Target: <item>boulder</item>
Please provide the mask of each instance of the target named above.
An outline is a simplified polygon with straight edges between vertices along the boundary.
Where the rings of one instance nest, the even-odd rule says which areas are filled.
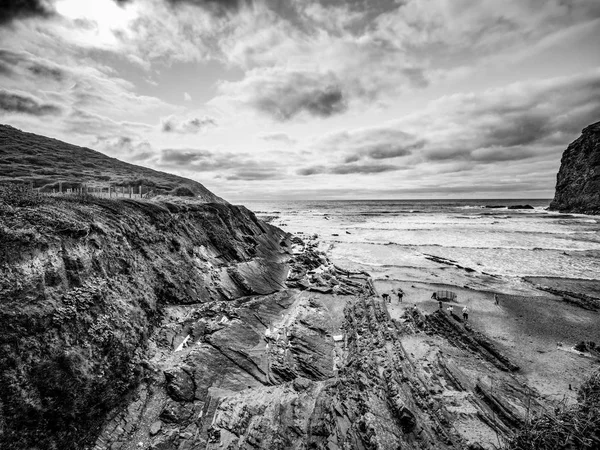
[[[193,401],[195,397],[195,384],[189,370],[185,370],[184,368],[176,368],[165,371],[165,376],[167,384],[167,392],[172,399],[178,401]]]

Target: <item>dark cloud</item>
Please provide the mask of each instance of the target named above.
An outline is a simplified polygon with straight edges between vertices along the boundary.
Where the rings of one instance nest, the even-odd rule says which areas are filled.
[[[409,155],[425,146],[425,140],[396,128],[376,127],[348,132],[340,132],[332,134],[317,144],[318,150],[333,152],[341,152],[345,154],[343,161],[346,163],[356,162],[364,158],[379,160],[395,158]]]
[[[355,165],[353,164],[344,164],[340,165],[336,165],[328,167],[326,166],[313,166],[300,169],[297,172],[298,175],[306,176],[318,174],[336,174],[340,175],[353,174],[372,174],[398,170],[402,169],[402,167],[395,165],[386,165],[364,164]]]
[[[429,86],[429,80],[426,78],[424,69],[419,68],[406,68],[401,71],[408,79],[413,86],[419,88],[425,88]]]
[[[215,156],[212,152],[204,150],[169,149],[163,149],[161,153],[161,162],[168,164],[171,164],[179,166],[186,166],[194,163],[212,161]]]
[[[65,72],[61,68],[55,67],[50,66],[39,62],[35,62],[28,66],[27,70],[37,77],[49,79],[52,79],[56,81],[61,81],[65,79]]]
[[[207,150],[189,149],[164,149],[160,151],[159,158],[155,161],[157,165],[167,168],[197,172],[219,172],[219,178],[231,180],[249,180],[270,179],[280,177],[281,171],[272,161],[263,161],[255,159],[252,155],[245,153],[238,153],[236,154],[227,152],[219,153]]]
[[[14,73],[14,67],[21,61],[23,57],[20,53],[14,52],[8,49],[0,48],[0,72],[8,75]]]
[[[205,116],[201,118],[194,118],[182,120],[180,121],[173,117],[169,117],[161,121],[161,128],[163,132],[169,133],[192,134],[200,132],[209,128],[218,126],[216,120],[210,117]]]
[[[237,9],[241,6],[245,4],[249,4],[253,3],[249,0],[166,0],[167,2],[175,5],[185,3],[202,7],[211,7],[227,9]]]
[[[280,178],[282,177],[281,171],[279,169],[269,168],[254,168],[252,169],[240,169],[235,171],[231,174],[224,177],[225,179],[230,180],[243,180],[247,181],[264,180]]]
[[[394,143],[377,144],[365,149],[365,154],[373,159],[386,159],[410,155],[414,150],[423,148],[425,144],[425,140],[421,140],[413,144],[405,145]]]
[[[59,114],[62,112],[62,108],[56,104],[50,103],[45,103],[27,94],[22,94],[0,89],[0,111],[12,113],[18,113],[39,116],[55,114]]]
[[[251,104],[259,110],[279,120],[285,121],[289,120],[303,111],[315,116],[322,117],[326,117],[346,111],[346,106],[341,89],[336,86],[322,88],[309,88],[302,92],[295,92],[292,86],[288,86],[281,88],[277,88],[270,92],[264,92],[265,95],[254,99]]]
[[[303,113],[316,117],[327,117],[345,112],[347,108],[347,102],[341,87],[341,83],[335,75],[304,72],[291,72],[283,70],[269,70],[265,71],[253,71],[244,80],[234,83],[225,83],[220,86],[221,92],[239,99],[244,103],[273,118],[280,121],[287,121]]]
[[[46,17],[52,14],[53,10],[48,1],[40,0],[2,0],[0,3],[0,26],[7,24],[16,19],[38,16]]]

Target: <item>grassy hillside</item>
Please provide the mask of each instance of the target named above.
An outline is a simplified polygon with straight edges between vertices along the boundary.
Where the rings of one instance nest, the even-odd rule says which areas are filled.
[[[73,145],[54,139],[22,131],[8,125],[0,125],[0,182],[32,182],[35,188],[51,189],[55,183],[62,182],[64,187],[77,186],[84,183],[90,186],[106,186],[110,183],[123,186],[130,185],[138,185],[153,186],[159,192],[167,193],[182,185],[188,186],[199,198],[207,202],[215,202],[224,203],[225,201],[208,190],[200,183],[178,176],[127,163],[87,148]]]

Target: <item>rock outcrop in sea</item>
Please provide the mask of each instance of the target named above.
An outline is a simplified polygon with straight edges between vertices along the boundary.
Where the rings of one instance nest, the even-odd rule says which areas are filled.
[[[560,169],[557,176],[555,196],[550,206],[550,210],[557,210],[563,212],[570,212],[590,214],[600,214],[600,121],[583,129],[581,136],[569,145],[562,156]]]

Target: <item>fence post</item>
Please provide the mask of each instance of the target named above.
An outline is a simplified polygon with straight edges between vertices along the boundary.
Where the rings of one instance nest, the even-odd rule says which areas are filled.
[[[141,200],[142,197],[142,186],[140,183],[139,190],[139,194]]]
[[[59,193],[63,194],[61,193],[63,192],[62,190],[62,181],[59,181]]]
[[[129,198],[132,198],[132,188],[133,187],[129,186]]]

